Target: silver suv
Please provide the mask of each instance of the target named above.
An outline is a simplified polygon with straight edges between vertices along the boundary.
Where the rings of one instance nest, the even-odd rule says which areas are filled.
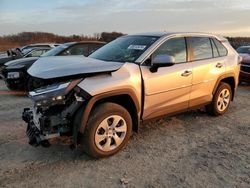
[[[137,131],[140,124],[144,121],[165,115],[173,114],[205,105],[208,113],[217,116],[225,113],[234,97],[237,85],[241,58],[230,45],[226,39],[211,34],[191,33],[167,33],[146,33],[121,37],[99,49],[88,57],[51,57],[38,59],[27,72],[31,75],[43,80],[48,85],[28,93],[34,102],[34,107],[24,109],[23,120],[27,122],[27,133],[30,145],[36,145],[50,146],[50,138],[65,136],[72,138],[74,146],[82,145],[85,151],[90,155],[97,158],[110,156],[121,150],[127,143],[133,131]]]

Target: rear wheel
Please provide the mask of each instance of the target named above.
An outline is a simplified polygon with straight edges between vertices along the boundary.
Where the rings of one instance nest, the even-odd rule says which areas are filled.
[[[225,83],[221,82],[223,83],[220,83],[214,95],[212,103],[210,104],[206,107],[207,111],[209,114],[217,116],[222,115],[228,110],[230,102],[231,102],[232,96],[232,92],[231,88],[229,84]]]
[[[83,144],[86,152],[90,155],[95,158],[99,158],[106,157],[113,155],[121,150],[127,143],[131,135],[132,129],[132,122],[131,117],[129,113],[126,109],[119,105],[114,103],[105,103],[98,106],[94,109],[90,115],[84,135],[84,142]]]

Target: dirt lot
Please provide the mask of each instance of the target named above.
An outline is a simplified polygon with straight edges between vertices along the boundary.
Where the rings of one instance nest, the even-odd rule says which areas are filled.
[[[194,111],[152,122],[141,127],[139,134],[134,134],[131,139],[127,147],[121,152],[110,158],[99,160],[93,160],[80,151],[74,152],[65,145],[57,144],[47,149],[42,147],[34,148],[27,144],[27,139],[25,135],[25,125],[21,119],[22,108],[31,105],[30,101],[26,97],[18,95],[16,96],[7,91],[2,80],[0,80],[0,173],[0,187],[103,187],[250,187],[250,86],[240,86],[235,100],[231,105],[229,112],[225,115],[217,118],[209,116],[201,110]]]

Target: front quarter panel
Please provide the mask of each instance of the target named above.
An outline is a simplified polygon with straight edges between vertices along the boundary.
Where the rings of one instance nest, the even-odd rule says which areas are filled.
[[[101,94],[108,93],[112,95],[112,93],[116,94],[117,91],[124,91],[126,92],[126,90],[133,94],[133,99],[136,105],[137,106],[141,107],[141,75],[140,70],[138,65],[133,63],[124,63],[124,65],[118,70],[109,74],[102,74],[95,76],[85,78],[85,79],[77,85],[92,96],[96,96]],[[140,114],[142,109],[138,108],[138,114]]]

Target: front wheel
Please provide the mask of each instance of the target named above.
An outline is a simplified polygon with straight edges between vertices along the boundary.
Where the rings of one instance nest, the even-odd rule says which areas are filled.
[[[107,157],[113,155],[121,150],[127,143],[131,135],[132,129],[132,120],[130,115],[128,111],[123,107],[117,104],[113,103],[104,103],[99,105],[94,109],[90,115],[85,132],[83,136],[84,143],[83,144],[86,152],[91,156],[95,158],[100,158]]]
[[[232,96],[232,92],[231,88],[229,84],[225,83],[221,82],[223,83],[220,83],[214,95],[212,103],[207,106],[206,107],[207,111],[209,114],[217,116],[222,115],[228,110],[230,102],[231,102]]]

